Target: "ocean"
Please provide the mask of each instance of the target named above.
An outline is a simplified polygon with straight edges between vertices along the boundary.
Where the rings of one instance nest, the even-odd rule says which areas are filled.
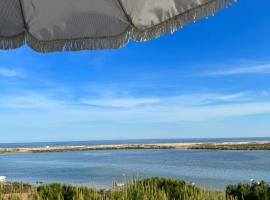
[[[270,183],[270,151],[233,151],[187,150],[167,149],[155,150],[147,150],[101,150],[93,151],[65,152],[17,154],[0,154],[0,176],[6,176],[8,181],[17,181],[28,182],[34,184],[38,182],[58,182],[79,185],[95,186],[101,188],[110,188],[113,181],[122,182],[129,180],[134,176],[143,178],[148,177],[157,176],[181,179],[211,189],[219,189],[223,190],[227,184],[233,184],[241,182],[248,182],[252,179],[257,180],[263,180]],[[244,138],[239,139],[203,139],[155,140],[98,141],[86,142],[71,142],[37,143],[13,144],[0,144],[0,148],[15,147],[40,147],[44,146],[81,145],[113,144],[142,143],[194,142],[249,141],[270,140],[270,138]]]

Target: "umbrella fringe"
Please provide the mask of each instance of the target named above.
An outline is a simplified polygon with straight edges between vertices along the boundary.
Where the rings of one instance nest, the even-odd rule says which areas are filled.
[[[9,50],[18,48],[22,46],[26,43],[25,37],[25,33],[22,33],[16,36],[10,37],[0,37],[0,50]]]
[[[28,33],[27,36],[27,43],[30,47],[36,51],[45,53],[48,52],[74,51],[86,50],[113,49],[124,47],[123,46],[128,43],[129,39],[129,35],[130,31],[128,30],[123,33],[117,36],[110,37],[96,38],[88,38],[70,39],[48,40],[45,41],[36,39],[35,37]]]
[[[131,35],[132,40],[141,42],[142,41],[146,41],[157,38],[167,33],[171,34],[180,29],[187,24],[192,22],[196,22],[198,20],[203,18],[207,18],[209,16],[214,15],[215,12],[222,8],[224,8],[237,1],[235,0],[211,0],[211,1],[200,6],[196,8],[191,9],[186,12],[169,19],[166,21],[152,27],[148,29],[142,30],[135,27],[133,27]]]

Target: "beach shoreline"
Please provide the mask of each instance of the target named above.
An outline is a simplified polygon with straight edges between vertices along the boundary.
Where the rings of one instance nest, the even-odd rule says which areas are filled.
[[[102,145],[97,145],[75,146],[46,146],[42,147],[12,148],[0,148],[0,154],[4,154],[27,153],[34,153],[57,152],[65,152],[76,151],[111,150],[120,150],[143,149],[186,149],[209,150],[270,150],[270,141],[253,141],[251,142],[210,142],[188,143],[168,143],[146,144],[124,144]]]

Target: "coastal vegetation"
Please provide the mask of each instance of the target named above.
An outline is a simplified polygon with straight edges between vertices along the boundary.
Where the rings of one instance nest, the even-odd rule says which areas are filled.
[[[105,150],[136,149],[190,149],[213,150],[270,150],[270,141],[262,141],[260,142],[224,142],[202,143],[180,143],[144,144],[130,144],[108,145],[102,145],[80,146],[56,146],[50,147],[50,146],[30,148],[0,148],[0,154],[28,153],[35,153],[54,152],[77,151]]]
[[[37,186],[21,183],[7,183],[0,185],[0,200],[270,200],[270,186],[263,182],[257,183],[233,185],[229,185],[226,190],[226,192],[220,191],[207,190],[192,184],[188,184],[184,181],[171,179],[160,178],[156,177],[157,178],[150,178],[142,180],[135,179],[130,183],[125,184],[120,187],[114,183],[111,190],[90,188],[82,186],[61,185],[57,183],[47,184],[42,184]]]
[[[232,198],[234,198],[238,200],[270,200],[270,185],[269,185],[264,182],[254,182],[251,184],[247,184],[229,185],[227,186],[226,193],[227,197]]]
[[[251,150],[249,151],[256,150],[270,150],[270,141],[268,144],[267,142],[263,143],[259,143],[253,142],[255,143],[248,143],[236,144],[230,143],[232,144],[225,144],[219,143],[221,144],[212,143],[208,143],[195,145],[189,148],[190,149],[197,149],[204,150],[202,149],[209,150]]]

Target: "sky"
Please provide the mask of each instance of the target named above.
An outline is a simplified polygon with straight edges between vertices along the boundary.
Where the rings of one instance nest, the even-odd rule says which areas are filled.
[[[120,139],[182,138],[264,137],[270,136],[270,1],[240,0],[235,4],[218,12],[213,16],[188,25],[172,35],[165,35],[160,38],[143,43],[131,42],[123,48],[114,50],[68,52],[41,54],[35,52],[26,46],[15,50],[5,51],[0,51],[0,143],[11,142],[105,140]]]

